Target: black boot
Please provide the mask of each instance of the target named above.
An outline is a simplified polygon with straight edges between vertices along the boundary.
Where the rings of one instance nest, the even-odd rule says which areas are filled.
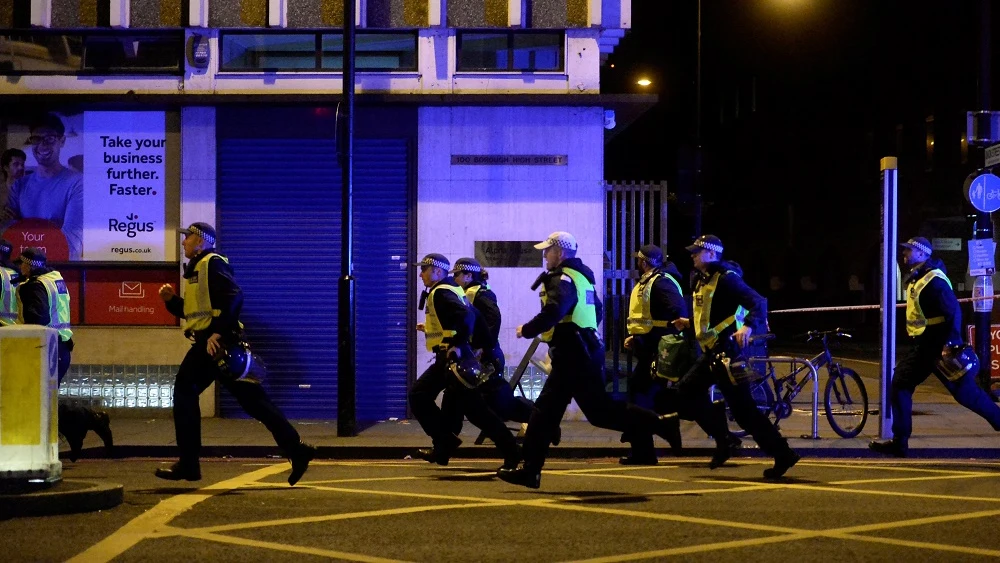
[[[315,446],[300,442],[293,452],[289,457],[292,466],[292,470],[288,478],[289,486],[293,486],[299,481],[306,471],[311,460],[315,457],[317,450]]]
[[[881,454],[903,458],[907,456],[908,449],[906,444],[902,441],[894,439],[888,439],[890,440],[872,441],[869,445],[870,449]]]
[[[511,469],[504,467],[500,468],[497,472],[497,476],[502,480],[506,482],[534,489],[539,489],[541,475],[540,471],[524,465],[522,465]]]
[[[776,479],[781,477],[800,460],[800,455],[790,449],[786,452],[776,457],[773,467],[764,470],[763,475],[765,479]]]
[[[161,479],[176,481],[184,480],[189,481],[197,481],[201,479],[201,476],[199,464],[196,462],[191,463],[178,461],[168,468],[157,468],[155,472],[155,476]]]

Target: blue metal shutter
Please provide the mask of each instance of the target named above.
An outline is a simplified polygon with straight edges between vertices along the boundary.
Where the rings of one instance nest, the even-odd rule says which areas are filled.
[[[219,187],[218,204],[220,248],[230,259],[245,295],[243,319],[252,342],[269,365],[269,395],[289,418],[334,419],[337,411],[337,284],[340,273],[340,222],[341,174],[332,137],[333,127],[320,127],[314,114],[288,108],[267,111],[227,108],[219,110]],[[415,337],[412,329],[413,287],[416,271],[407,264],[415,246],[410,213],[414,184],[410,141],[405,138],[359,139],[355,143],[354,241],[357,288],[357,416],[361,422],[406,416],[406,393]],[[230,394],[222,392],[220,410],[223,416],[246,416]]]
[[[375,421],[391,417],[406,418],[406,395],[410,353],[407,340],[414,337],[410,314],[415,300],[410,290],[416,274],[408,259],[412,247],[409,210],[410,186],[409,147],[407,139],[358,139],[355,144],[354,205],[355,228],[354,265],[357,282],[357,416],[360,421]]]
[[[222,138],[219,143],[219,247],[229,258],[245,296],[242,316],[250,341],[269,367],[268,390],[270,397],[290,419],[330,419],[336,417],[337,315],[337,279],[340,266],[340,176],[334,139]],[[246,416],[233,397],[223,391],[220,404],[222,416]]]

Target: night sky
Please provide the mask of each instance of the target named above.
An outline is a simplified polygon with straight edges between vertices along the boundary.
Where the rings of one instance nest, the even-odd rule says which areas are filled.
[[[967,110],[984,109],[980,97],[980,2],[835,0],[702,0],[702,117],[704,200],[703,231],[720,235],[730,256],[744,264],[748,278],[765,291],[772,275],[790,279],[809,274],[821,287],[814,293],[787,296],[802,303],[849,298],[871,302],[867,295],[841,295],[851,273],[874,286],[880,225],[879,158],[891,155],[900,158],[900,229],[905,233],[938,234],[935,219],[963,216],[970,210],[961,193],[962,182],[979,156],[974,148],[962,164],[961,141]],[[667,180],[678,201],[671,207],[669,252],[683,269],[691,266],[682,248],[691,238],[692,150],[695,127],[696,0],[633,0],[633,27],[602,69],[602,93],[638,93],[646,91],[634,83],[640,75],[648,75],[661,101],[608,144],[604,171],[608,180]],[[926,146],[928,116],[934,116],[935,151],[928,162]],[[1000,61],[1000,31],[993,33],[993,61]],[[644,151],[659,156],[642,158]]]

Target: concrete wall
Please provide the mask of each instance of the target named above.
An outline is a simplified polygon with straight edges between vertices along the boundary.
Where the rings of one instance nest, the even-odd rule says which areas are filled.
[[[578,107],[424,107],[419,113],[417,220],[417,259],[430,252],[441,252],[453,262],[463,256],[473,256],[475,240],[541,241],[554,230],[570,231],[579,241],[579,257],[600,276],[603,268],[604,226],[603,144],[603,109]],[[501,342],[509,363],[519,361],[529,342],[515,337],[515,329],[539,311],[539,297],[529,287],[543,269],[540,250],[537,268],[490,268],[490,282],[496,294],[504,317]],[[450,165],[452,155],[568,155],[567,166]],[[429,359],[420,337],[418,349],[418,375]],[[423,288],[419,278],[413,291],[419,293]],[[422,322],[423,314],[418,312],[418,322]]]

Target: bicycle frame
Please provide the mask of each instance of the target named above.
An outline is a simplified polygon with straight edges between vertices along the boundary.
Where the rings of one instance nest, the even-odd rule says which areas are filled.
[[[829,353],[824,340],[824,351],[811,359],[807,359],[788,356],[774,356],[752,357],[748,358],[748,362],[768,362],[770,374],[765,379],[773,379],[775,387],[775,408],[777,408],[777,401],[781,399],[779,395],[778,383],[808,370],[810,375],[797,383],[789,396],[789,400],[797,395],[807,381],[811,379],[815,382],[812,400],[812,439],[819,439],[818,426],[818,410],[819,388],[817,368],[830,363]],[[786,363],[790,365],[792,370],[788,375],[779,379],[774,374],[773,363]],[[796,369],[797,363],[802,366]],[[813,362],[820,362],[819,364]]]

